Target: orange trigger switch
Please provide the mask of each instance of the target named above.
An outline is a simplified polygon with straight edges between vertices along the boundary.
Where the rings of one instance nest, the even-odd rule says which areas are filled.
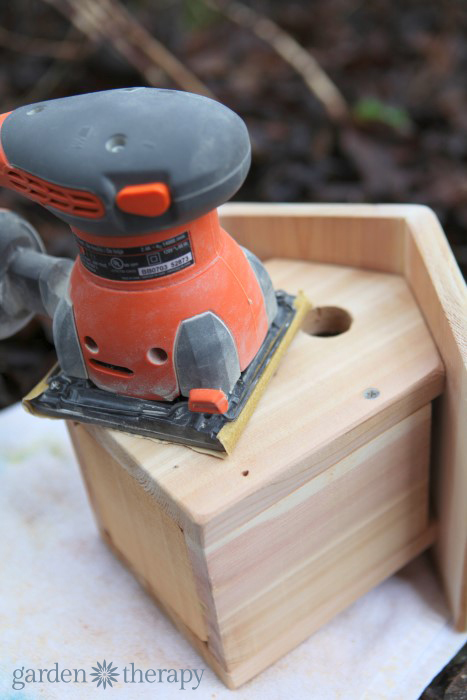
[[[160,216],[166,212],[171,203],[171,199],[170,192],[166,184],[161,182],[154,182],[143,184],[126,186],[117,193],[116,202],[119,208],[124,212],[141,216],[152,217]]]
[[[225,394],[221,389],[197,388],[190,390],[188,406],[190,411],[214,414],[222,414],[227,412],[229,407],[228,400]]]

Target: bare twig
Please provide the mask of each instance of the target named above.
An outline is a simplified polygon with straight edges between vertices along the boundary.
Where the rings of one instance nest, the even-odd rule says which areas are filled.
[[[68,30],[62,40],[38,40],[32,39],[32,45],[28,44],[30,37],[8,32],[8,39],[5,45],[14,37],[18,37],[19,43],[18,50],[34,55],[41,55],[49,59],[44,71],[34,83],[30,90],[11,101],[7,100],[8,109],[14,109],[20,104],[27,104],[49,98],[60,83],[64,82],[70,74],[70,61],[75,62],[73,74],[81,70],[81,64],[78,60],[89,54],[94,50],[95,46],[85,39],[75,40],[77,30],[73,25],[69,25]],[[28,42],[24,49],[20,48],[22,41]],[[0,29],[0,45],[2,45],[2,34]]]
[[[15,51],[28,54],[45,56],[59,60],[72,61],[81,60],[86,51],[86,47],[82,41],[58,40],[50,40],[31,37],[8,30],[0,26],[0,46],[9,50]]]
[[[308,88],[323,105],[330,118],[335,122],[341,122],[349,119],[349,109],[346,101],[341,92],[309,52],[302,47],[295,39],[282,29],[273,21],[238,0],[224,2],[220,0],[204,0],[205,4],[212,9],[222,13],[233,22],[251,31],[268,44],[278,54],[301,75]]]
[[[93,42],[107,40],[137,70],[142,74],[150,85],[157,85],[158,68],[162,69],[178,86],[187,91],[214,97],[210,89],[190,71],[160,42],[151,35],[122,5],[118,0],[60,0],[43,0],[66,16],[70,22]]]
[[[21,97],[21,104],[37,102],[49,98],[57,87],[69,77],[69,66],[63,61],[54,61],[52,65],[43,73],[32,89],[26,94]]]

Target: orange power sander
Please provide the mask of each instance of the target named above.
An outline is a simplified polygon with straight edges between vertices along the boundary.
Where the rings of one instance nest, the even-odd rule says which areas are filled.
[[[0,211],[0,338],[13,334],[36,313],[48,313],[53,319],[53,334],[59,364],[26,402],[34,413],[98,424],[130,432],[217,451],[227,450],[222,434],[227,423],[234,423],[251,400],[272,360],[296,328],[297,300],[283,292],[275,292],[266,269],[254,255],[237,244],[219,225],[216,207],[231,197],[244,182],[250,163],[250,142],[245,124],[235,113],[213,100],[183,92],[148,88],[130,88],[74,96],[26,106],[0,116],[0,183],[41,204],[70,225],[80,253],[74,263],[46,255],[38,235],[27,222],[9,211]]]

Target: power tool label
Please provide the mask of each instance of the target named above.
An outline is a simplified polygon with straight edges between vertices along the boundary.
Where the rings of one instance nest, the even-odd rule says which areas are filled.
[[[186,231],[163,241],[142,246],[127,248],[119,248],[99,246],[77,239],[82,264],[91,272],[103,278],[122,281],[137,281],[156,278],[171,274],[194,264],[194,259],[188,231]]]

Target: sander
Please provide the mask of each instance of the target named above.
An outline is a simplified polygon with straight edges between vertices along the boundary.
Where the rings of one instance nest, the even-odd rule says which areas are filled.
[[[245,124],[234,112],[216,101],[190,93],[154,88],[129,88],[73,96],[22,107],[0,116],[0,183],[47,208],[71,227],[79,253],[75,262],[48,256],[37,233],[26,221],[8,210],[0,211],[0,339],[15,333],[37,313],[51,316],[58,364],[24,401],[33,413],[91,423],[217,452],[230,452],[266,383],[309,308],[305,298],[274,290],[266,269],[255,255],[238,245],[220,225],[216,208],[230,198],[242,184],[250,166],[250,142]]]

